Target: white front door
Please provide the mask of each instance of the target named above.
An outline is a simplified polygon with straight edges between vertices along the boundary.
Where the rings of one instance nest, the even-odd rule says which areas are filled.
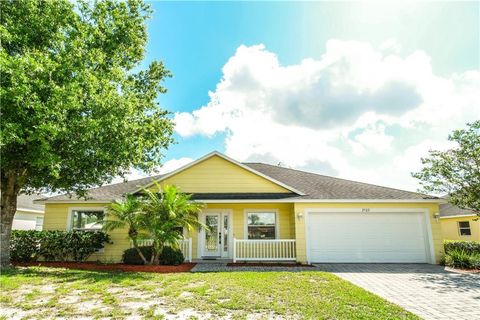
[[[232,235],[230,231],[231,227],[231,216],[229,212],[204,212],[202,215],[202,221],[207,227],[207,229],[200,232],[201,240],[200,242],[202,257],[219,258],[230,258],[230,245],[232,242]]]

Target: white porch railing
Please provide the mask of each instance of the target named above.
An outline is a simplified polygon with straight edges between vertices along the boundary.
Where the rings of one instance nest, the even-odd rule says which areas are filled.
[[[179,248],[183,254],[185,258],[185,261],[191,262],[192,260],[192,238],[186,238],[188,239],[180,240],[179,243]],[[137,240],[138,246],[151,246],[153,242],[153,240],[149,239],[140,239],[142,240]],[[130,246],[133,247],[133,243],[131,241]]]
[[[296,261],[296,241],[293,239],[257,240],[239,240],[234,238],[233,255],[233,262],[239,261]]]

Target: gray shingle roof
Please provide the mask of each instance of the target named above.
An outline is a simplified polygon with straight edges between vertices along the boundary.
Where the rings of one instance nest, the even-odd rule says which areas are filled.
[[[303,199],[383,199],[387,200],[392,199],[396,199],[400,200],[405,199],[434,199],[434,197],[418,193],[401,190],[353,181],[292,169],[261,163],[244,163],[253,169],[271,177],[305,193],[307,195],[297,197]]]
[[[125,182],[107,185],[100,187],[89,189],[87,193],[87,200],[109,201],[119,199],[126,193],[133,192],[142,186],[146,185],[155,179],[158,180],[164,175],[157,175],[153,176],[129,181]],[[42,199],[44,200],[48,199],[49,200],[58,201],[73,200],[80,199],[74,194],[64,194]]]
[[[475,213],[471,210],[462,209],[459,207],[449,203],[445,203],[440,205],[440,216],[443,217],[463,216],[464,215],[472,215]]]
[[[388,200],[437,199],[428,195],[369,184],[342,179],[288,168],[261,163],[243,163],[247,166],[261,173],[304,193],[306,195],[286,194],[284,198],[293,199],[322,199],[326,200],[331,199],[367,199]],[[123,194],[136,191],[140,186],[146,185],[154,179],[159,179],[164,175],[159,175],[146,178],[94,188],[89,190],[87,196],[91,200],[108,201],[121,198]],[[194,195],[194,198],[206,200],[211,199],[267,199],[270,194],[259,194],[255,195],[251,194],[245,197],[233,194],[200,194]],[[77,196],[62,195],[47,198],[50,200],[56,201],[66,200],[74,200]],[[272,197],[268,199],[278,199],[278,196]]]
[[[17,209],[37,210],[44,211],[44,205],[40,204],[37,204],[33,202],[34,200],[43,198],[44,196],[43,195],[35,194],[30,195],[22,194],[17,197]]]

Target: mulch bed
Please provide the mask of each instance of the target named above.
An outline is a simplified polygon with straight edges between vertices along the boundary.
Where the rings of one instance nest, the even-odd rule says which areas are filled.
[[[292,263],[251,263],[245,262],[247,263],[228,263],[227,266],[230,267],[315,267],[311,265]]]
[[[57,268],[78,269],[82,270],[103,271],[135,272],[171,273],[189,272],[196,264],[194,263],[184,263],[176,266],[168,265],[138,265],[116,264],[103,264],[87,262],[83,262],[79,263],[75,262],[34,262],[32,263],[14,263],[15,266],[40,266]]]

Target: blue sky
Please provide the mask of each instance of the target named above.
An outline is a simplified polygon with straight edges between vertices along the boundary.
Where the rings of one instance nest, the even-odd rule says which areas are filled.
[[[154,15],[148,23],[149,39],[145,64],[152,60],[162,60],[175,76],[164,83],[169,92],[159,98],[161,105],[175,114],[177,144],[167,150],[165,171],[214,150],[219,150],[241,161],[262,161],[359,180],[407,189],[416,189],[416,184],[408,173],[418,168],[418,161],[428,148],[447,148],[446,135],[454,128],[480,115],[472,103],[479,81],[479,2],[372,3],[343,2],[153,2]],[[464,116],[430,119],[431,110],[438,110],[447,115],[456,107]],[[384,172],[391,172],[396,165],[399,172],[386,181]],[[279,140],[300,145],[291,150]],[[436,99],[432,92],[446,92],[442,98]],[[454,102],[445,106],[442,101]]]

